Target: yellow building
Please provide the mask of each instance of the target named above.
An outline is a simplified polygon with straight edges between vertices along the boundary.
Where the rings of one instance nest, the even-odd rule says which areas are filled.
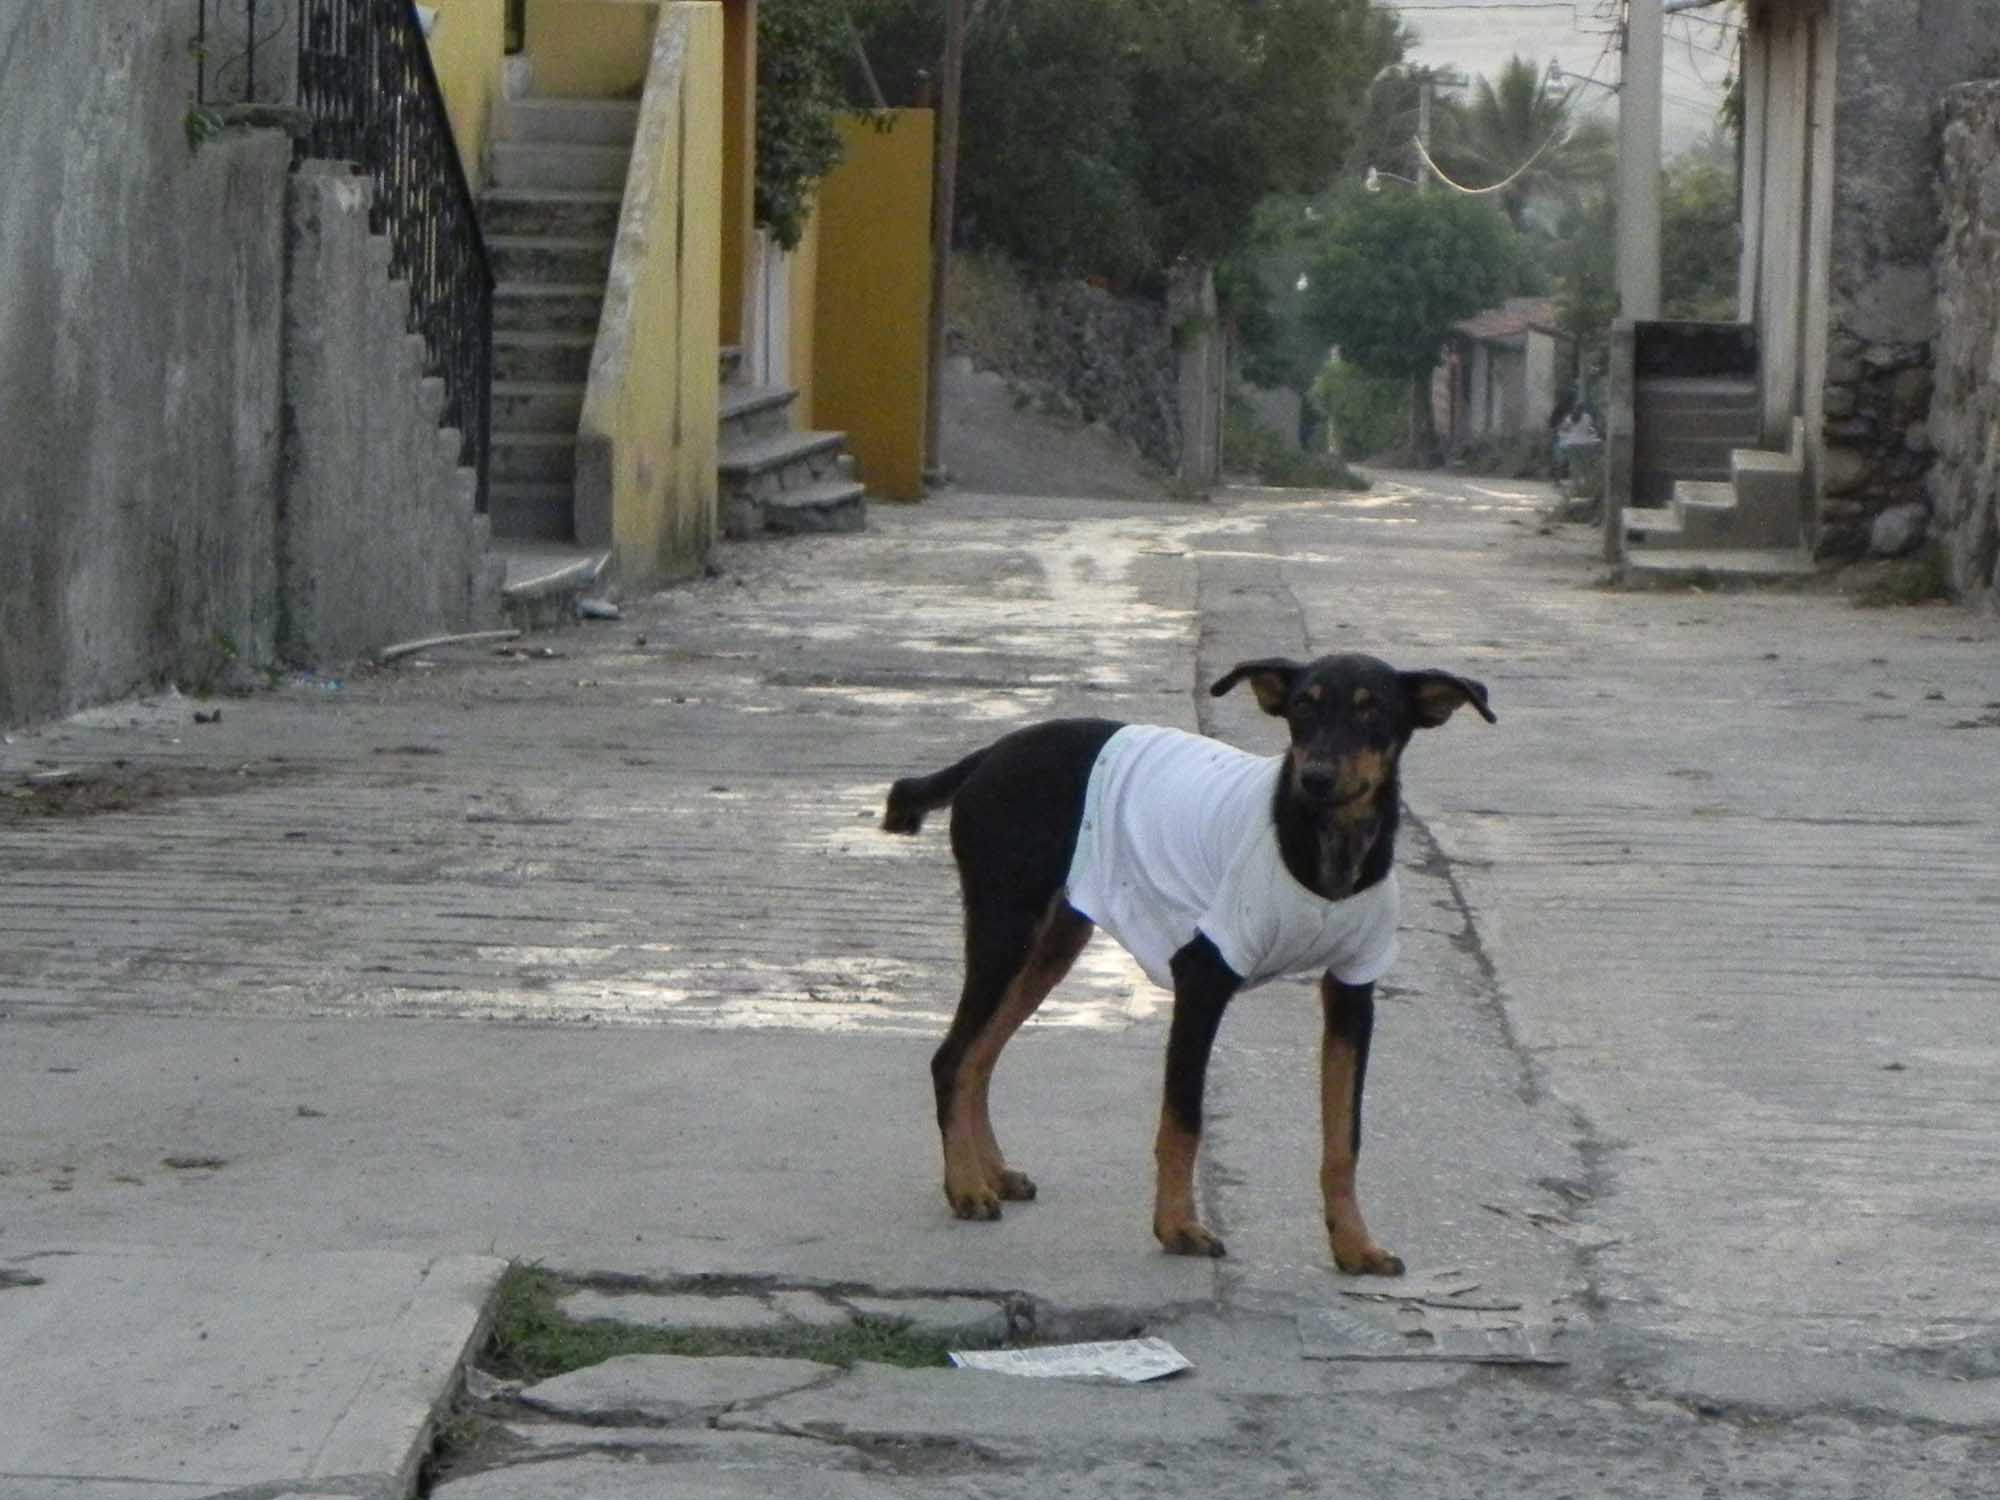
[[[762,371],[774,308],[785,330],[775,378],[798,391],[790,423],[838,427],[848,437],[870,492],[882,498],[922,498],[932,121],[928,111],[894,111],[846,123],[847,158],[826,181],[807,241],[788,259],[763,246],[754,229],[756,0],[436,0],[430,53],[469,178],[476,186],[497,280],[491,518],[495,536],[571,541],[611,553],[618,582],[636,589],[694,569],[718,532],[719,361],[724,348],[756,342],[752,364]]]

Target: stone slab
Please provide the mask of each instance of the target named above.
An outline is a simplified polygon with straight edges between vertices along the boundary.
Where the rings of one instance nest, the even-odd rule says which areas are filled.
[[[669,1423],[725,1409],[742,1402],[765,1400],[813,1386],[838,1374],[836,1367],[805,1360],[729,1356],[625,1355],[530,1386],[517,1396],[525,1406],[592,1423]]]
[[[844,1306],[810,1290],[791,1289],[773,1292],[768,1300],[788,1322],[815,1328],[835,1328],[844,1326],[851,1321],[851,1315]]]
[[[918,1333],[973,1347],[984,1347],[1002,1342],[1010,1331],[1006,1309],[990,1299],[967,1297],[919,1298],[859,1297],[848,1298],[850,1307],[863,1319],[896,1324]]]
[[[505,1266],[495,1258],[466,1256],[436,1258],[392,1252],[264,1254],[131,1248],[44,1254],[10,1264],[43,1279],[0,1292],[0,1412],[0,1496],[95,1496],[95,1486],[146,1496],[152,1486],[221,1488],[296,1484],[309,1495],[318,1481],[366,1479],[384,1494],[401,1494],[413,1480],[434,1410],[451,1392],[462,1360],[480,1332],[485,1301]]]
[[[1236,1427],[1236,1414],[1228,1403],[1204,1392],[1194,1377],[1146,1387],[1038,1379],[953,1369],[913,1370],[863,1363],[831,1384],[789,1395],[747,1411],[727,1413],[716,1422],[721,1429],[801,1434],[839,1441],[961,1445],[991,1457],[1034,1459],[1072,1442],[1099,1454],[1121,1448],[1144,1449],[1224,1441]]]
[[[744,1468],[710,1464],[654,1463],[594,1455],[499,1469],[442,1484],[432,1492],[436,1500],[569,1500],[763,1500],[780,1491],[807,1500],[885,1500],[898,1492],[885,1482],[837,1471],[816,1474],[802,1486],[798,1475],[759,1467]]]
[[[759,1298],[744,1295],[710,1296],[695,1294],[610,1294],[586,1289],[561,1299],[560,1310],[577,1322],[613,1322],[657,1329],[772,1329],[786,1326],[786,1318]]]
[[[674,1461],[821,1469],[859,1466],[860,1455],[816,1440],[764,1433],[719,1431],[701,1427],[608,1426],[555,1421],[541,1422],[518,1421],[503,1424],[508,1435],[535,1455],[590,1452],[643,1453],[661,1459],[670,1455]]]

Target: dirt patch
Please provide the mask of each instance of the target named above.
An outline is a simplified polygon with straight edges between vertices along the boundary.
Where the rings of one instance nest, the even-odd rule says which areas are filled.
[[[1166,493],[1168,480],[1142,458],[1132,446],[1103,427],[1051,416],[1024,402],[1004,375],[970,369],[967,359],[948,360],[944,374],[942,457],[962,493],[1013,494],[1077,498],[1159,499]]]
[[[136,766],[120,762],[108,766],[68,769],[56,768],[32,773],[20,780],[0,785],[0,829],[47,819],[78,818],[133,810],[183,798],[226,796],[309,775],[308,768],[269,760],[225,768],[190,765]]]

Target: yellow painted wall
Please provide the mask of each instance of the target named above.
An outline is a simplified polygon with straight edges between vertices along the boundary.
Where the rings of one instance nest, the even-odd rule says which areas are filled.
[[[818,270],[819,220],[815,213],[792,254],[789,281],[789,323],[788,342],[789,378],[796,393],[790,412],[794,428],[807,431],[815,427],[814,376]]]
[[[505,38],[505,0],[429,0],[440,13],[429,40],[429,48],[467,177],[476,191],[480,184],[480,168],[494,100],[498,93]]]
[[[652,50],[654,69],[642,102],[633,181],[628,191],[579,430],[576,524],[579,542],[612,549],[616,575],[627,587],[643,587],[695,569],[716,535],[720,261],[722,28],[720,6],[708,2],[664,4]]]
[[[755,227],[753,220],[757,58],[756,35],[757,0],[725,0],[723,220],[721,339],[724,344],[741,343],[748,268],[752,257]]]
[[[533,65],[533,93],[546,97],[636,98],[644,85],[652,35],[659,7],[647,0],[530,0],[526,14],[525,53]]]
[[[888,111],[893,127],[884,131],[862,116],[842,121],[843,160],[821,185],[818,197],[818,266],[813,337],[813,419],[816,426],[846,431],[870,494],[901,501],[923,498],[924,422],[927,382],[933,117],[929,109]]]

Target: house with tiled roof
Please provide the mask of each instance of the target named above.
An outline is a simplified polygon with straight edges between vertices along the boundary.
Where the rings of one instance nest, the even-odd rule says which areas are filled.
[[[1557,303],[1553,298],[1520,297],[1455,324],[1433,379],[1432,400],[1437,430],[1449,450],[1483,438],[1526,433],[1545,434],[1570,363],[1570,339],[1560,330]]]

